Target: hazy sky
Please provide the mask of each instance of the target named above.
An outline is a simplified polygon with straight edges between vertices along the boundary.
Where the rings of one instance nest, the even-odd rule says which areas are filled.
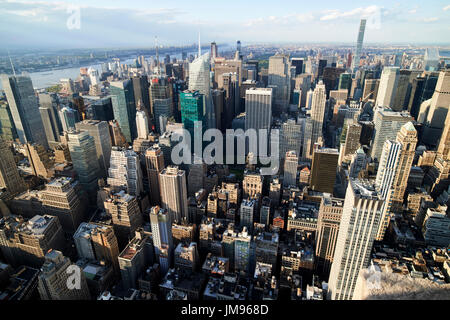
[[[239,38],[244,45],[253,42],[356,42],[359,20],[363,17],[368,19],[365,42],[445,43],[450,43],[450,1],[415,1],[382,1],[288,0],[180,0],[172,1],[136,0],[75,0],[71,1],[21,0],[0,0],[0,38],[3,46],[10,49],[17,48],[117,47],[132,46],[150,47],[154,45],[154,37],[158,36],[160,43],[177,45],[194,43],[201,31],[202,42],[233,42]],[[76,19],[79,11],[80,20]]]

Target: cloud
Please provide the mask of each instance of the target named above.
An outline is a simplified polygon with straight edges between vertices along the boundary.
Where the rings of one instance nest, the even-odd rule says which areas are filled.
[[[302,14],[295,13],[281,16],[275,16],[261,17],[254,19],[248,21],[243,24],[243,26],[248,27],[271,24],[276,25],[296,25],[311,22],[315,19],[314,15],[311,13],[304,13]]]
[[[450,5],[449,5],[445,7],[444,6],[443,11],[447,11],[450,10]]]
[[[348,11],[334,10],[329,10],[322,12],[325,14],[319,19],[322,21],[327,21],[346,18],[350,18],[357,17],[366,18],[371,16],[375,14],[380,8],[374,5],[363,8],[356,8]]]
[[[426,23],[438,21],[440,19],[437,17],[428,17],[430,18],[425,18],[421,19],[422,22],[426,22]]]

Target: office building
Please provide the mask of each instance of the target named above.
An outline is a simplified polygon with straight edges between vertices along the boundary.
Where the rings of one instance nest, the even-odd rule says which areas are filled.
[[[147,232],[141,229],[137,229],[133,237],[118,257],[118,261],[122,282],[125,289],[138,288],[139,278],[149,269],[146,269],[154,263],[154,249],[152,241],[152,236]]]
[[[110,164],[108,171],[107,183],[114,191],[125,190],[129,195],[138,196],[144,191],[143,186],[143,176],[139,156],[132,150],[128,150],[118,147],[113,147],[111,151]]]
[[[90,222],[89,223],[81,222],[73,237],[78,256],[78,257],[90,260],[103,261],[112,266],[116,275],[120,272],[118,259],[119,253],[118,242],[114,232],[113,227],[107,225]]]
[[[211,92],[210,79],[210,57],[209,53],[204,53],[206,54],[200,56],[191,63],[189,65],[189,84],[188,88],[191,92],[196,91],[203,95],[204,103],[203,101],[205,120],[207,128],[215,128],[215,122],[216,124],[214,108],[212,100]]]
[[[165,166],[164,161],[164,155],[162,149],[156,144],[147,149],[145,153],[146,167],[148,177],[150,202],[153,205],[161,205],[159,175]]]
[[[330,194],[325,193],[322,198],[321,201],[318,218],[316,238],[316,245],[315,252],[317,260],[316,261],[316,270],[326,273],[330,271],[331,266],[333,262],[339,230],[343,209],[344,199],[333,198]]]
[[[255,215],[257,208],[257,203],[256,199],[245,199],[241,202],[239,216],[240,214],[240,223],[241,227],[245,226],[248,230],[252,230],[253,228],[254,215]]]
[[[156,256],[159,261],[161,268],[162,274],[166,274],[171,264],[171,260],[173,247],[172,224],[172,218],[170,213],[165,209],[161,208],[158,206],[153,206],[150,211],[150,221],[151,225],[153,242]]]
[[[77,173],[78,179],[82,187],[88,192],[93,192],[97,190],[98,184],[98,178],[100,170],[95,143],[95,139],[85,131],[73,131],[68,133],[68,146],[74,169]]]
[[[69,258],[64,256],[60,251],[54,250],[50,250],[45,256],[45,261],[38,278],[38,289],[41,300],[90,300],[90,294],[84,272],[79,271],[79,277],[73,284],[71,280],[75,272]],[[73,287],[68,286],[72,283]]]
[[[110,83],[110,90],[111,98],[113,106],[114,117],[117,121],[124,136],[125,136],[127,143],[132,143],[137,136],[136,119],[136,107],[134,94],[133,83],[131,80],[127,80],[123,81],[114,81]]]
[[[160,182],[161,203],[163,208],[167,210],[170,216],[172,221],[176,221],[180,222],[184,219],[188,219],[187,190],[185,170],[181,170],[176,166],[169,166],[161,171],[159,176]]]
[[[64,231],[70,234],[74,233],[82,221],[85,216],[86,205],[82,203],[77,190],[78,182],[73,180],[72,178],[64,177],[58,177],[46,184],[46,188],[42,190],[40,195],[41,197],[43,208],[47,214],[58,217]]]
[[[292,186],[296,186],[297,177],[298,161],[298,156],[296,152],[294,151],[288,151],[285,156],[284,169],[283,186],[286,187]]]
[[[245,98],[245,130],[251,129],[258,130],[263,129],[267,130],[267,136],[269,136],[269,131],[271,126],[272,120],[272,100],[273,92],[272,88],[251,88],[246,91]]]
[[[350,300],[352,299],[358,277],[361,270],[368,267],[371,255],[372,246],[377,234],[382,213],[383,201],[375,190],[374,184],[364,180],[350,179],[345,198],[335,252],[328,283],[328,298],[334,300]]]
[[[372,159],[380,159],[381,154],[384,143],[387,140],[394,140],[397,134],[400,130],[403,125],[410,121],[412,121],[412,117],[406,112],[401,113],[399,112],[395,112],[389,109],[378,108],[374,110],[374,128],[375,132],[373,142],[371,148],[371,155]]]
[[[123,244],[128,242],[129,239],[133,236],[135,231],[142,226],[142,217],[136,197],[128,194],[123,190],[119,192],[110,192],[104,202],[104,205],[106,213],[111,216],[111,220],[114,228],[115,233],[119,243],[119,248],[123,248]]]
[[[99,164],[100,170],[100,175],[106,178],[110,162],[112,143],[108,124],[106,121],[90,120],[84,120],[75,124],[76,130],[88,132],[89,136],[94,137],[97,159]]]
[[[6,188],[10,198],[26,190],[26,186],[24,181],[20,175],[12,152],[8,143],[3,140],[3,138],[0,138],[0,188]]]
[[[16,267],[23,265],[30,266],[36,268],[40,268],[44,262],[44,255],[51,249],[56,249],[60,250],[65,248],[65,242],[64,233],[57,218],[49,215],[36,215],[27,221],[20,216],[11,216],[0,219],[0,240],[2,253],[8,263]]]
[[[399,75],[399,67],[384,67],[382,72],[379,86],[377,94],[376,106],[378,107],[391,108],[393,105],[398,83]]]
[[[43,145],[44,147],[48,147],[47,139],[43,123],[40,115],[38,101],[34,91],[32,82],[30,77],[25,75],[15,76],[2,75],[2,86],[4,90],[19,139],[21,143],[37,143]]]
[[[322,148],[318,150],[314,151],[312,163],[311,170],[310,186],[312,190],[333,194],[337,168],[339,153],[337,149]]]

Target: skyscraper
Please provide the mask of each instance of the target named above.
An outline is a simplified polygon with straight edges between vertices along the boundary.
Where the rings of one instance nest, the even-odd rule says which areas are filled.
[[[329,193],[332,194],[334,190],[334,186],[336,178],[337,165],[338,161],[339,153],[337,149],[322,148],[313,152],[313,157],[311,171],[311,178],[310,183],[311,189],[316,191]]]
[[[252,129],[258,130],[263,129],[270,130],[271,125],[272,121],[272,101],[273,93],[272,88],[251,88],[246,90],[245,109],[246,116],[245,117],[245,130]]]
[[[26,186],[21,176],[20,175],[17,167],[11,150],[8,144],[0,137],[0,188],[6,188],[7,192],[9,193],[9,197],[13,197],[18,194],[26,190]]]
[[[187,90],[180,93],[180,98],[181,120],[183,124],[185,129],[189,131],[191,140],[191,150],[193,150],[194,144],[196,140],[201,143],[205,126],[204,104],[203,104],[205,100],[203,94],[200,94],[199,91],[191,91]],[[196,132],[202,136],[195,135]],[[200,124],[195,123],[200,121]]]
[[[400,210],[404,201],[404,195],[407,185],[408,179],[410,175],[410,172],[415,155],[415,153],[417,142],[417,132],[412,122],[408,122],[401,128],[397,135],[397,140],[402,146],[399,158],[398,166],[393,183],[392,208],[396,211]]]
[[[119,274],[119,265],[118,261],[119,251],[117,239],[111,226],[89,222],[89,223],[84,222],[80,224],[73,237],[79,258],[85,258],[91,260],[104,261],[113,266],[115,273]]]
[[[398,83],[400,69],[397,67],[384,67],[382,73],[378,90],[376,104],[377,107],[385,107],[391,108],[393,105]]]
[[[168,261],[159,259],[160,261],[162,272],[166,273],[170,264],[171,250],[173,250],[172,221],[171,214],[165,209],[161,208],[158,206],[153,206],[150,211],[150,221],[151,225],[153,242],[156,256],[165,257],[164,251],[168,251]]]
[[[46,135],[40,114],[39,109],[38,101],[34,91],[32,82],[30,77],[22,75],[20,76],[14,76],[2,75],[2,86],[5,92],[12,116],[20,142],[23,143],[32,142],[48,147]]]
[[[280,144],[279,149],[281,157],[285,156],[287,152],[292,150],[296,152],[297,156],[301,156],[301,150],[303,142],[303,127],[304,122],[297,121],[293,119],[289,119],[281,125],[280,130]]]
[[[151,112],[153,113],[155,126],[156,130],[162,134],[162,129],[160,125],[160,118],[161,116],[169,118],[174,115],[174,111],[172,94],[172,90],[169,81],[168,77],[159,77],[151,79],[150,92]]]
[[[334,198],[329,194],[325,193],[322,198],[318,216],[316,240],[316,252],[317,262],[316,269],[326,272],[330,270],[335,252],[336,244],[340,226],[344,202],[343,199]]]
[[[191,63],[189,65],[189,87],[188,87],[190,91],[199,91],[204,97],[204,111],[207,128],[215,128],[215,115],[214,108],[212,100],[211,92],[210,79],[210,57],[209,53],[205,53],[204,55],[200,56]]]
[[[185,170],[181,170],[176,166],[169,166],[162,170],[159,176],[160,180],[161,203],[163,208],[167,210],[171,217],[171,220],[181,222],[184,218],[188,219],[187,190]]]
[[[248,274],[250,270],[251,240],[251,235],[249,235],[247,228],[243,227],[241,232],[237,234],[234,240],[234,267],[235,271],[240,271]]]
[[[73,165],[81,185],[87,192],[93,192],[97,190],[98,184],[97,182],[100,168],[97,156],[94,138],[89,135],[87,131],[73,131],[68,134],[68,145]]]
[[[139,109],[136,113],[137,136],[137,138],[143,139],[147,139],[149,132],[149,128],[147,116],[145,112]]]
[[[288,151],[285,156],[284,169],[284,173],[283,186],[286,187],[292,186],[296,186],[297,177],[298,161],[298,156],[296,152],[294,151]]]
[[[75,124],[76,129],[78,130],[87,132],[90,136],[94,138],[97,158],[99,165],[100,170],[99,174],[103,177],[106,177],[109,166],[112,146],[111,137],[109,131],[109,127],[107,121],[89,120],[84,120]]]
[[[371,149],[371,157],[374,159],[380,159],[381,154],[384,143],[387,140],[394,140],[401,127],[407,122],[412,121],[412,117],[410,116],[408,112],[395,112],[389,109],[378,108],[374,110],[374,125],[375,133],[372,144]]]
[[[352,61],[352,69],[358,68],[360,64],[360,61],[363,44],[364,38],[365,29],[367,20],[365,19],[361,19],[360,24],[357,41],[357,44],[354,58]]]
[[[385,200],[383,207],[379,230],[377,233],[377,239],[382,240],[390,221],[391,207],[391,200],[393,192],[393,182],[399,166],[399,159],[402,147],[401,143],[396,141],[386,140],[383,148],[376,178],[375,185],[380,198],[381,199]]]
[[[334,300],[352,300],[358,276],[362,268],[368,267],[371,252],[374,240],[377,234],[382,212],[383,199],[381,200],[373,184],[367,181],[355,179],[350,179],[345,198],[335,252],[329,278],[328,297]]]
[[[146,166],[150,191],[149,193],[150,197],[150,203],[153,205],[161,205],[159,174],[163,170],[165,166],[164,161],[164,154],[159,145],[154,145],[145,151]]]
[[[67,107],[63,107],[59,112],[59,116],[61,121],[62,129],[64,132],[68,132],[75,129],[75,123],[79,121],[78,116],[78,112],[75,110],[71,108]]]
[[[245,226],[247,229],[252,230],[253,228],[254,216],[256,213],[257,208],[257,204],[256,199],[244,199],[241,204],[239,213],[240,219],[240,224],[241,226]]]
[[[289,104],[290,94],[290,64],[288,55],[281,54],[277,54],[269,58],[268,77],[268,85],[273,88],[274,102],[276,106],[276,110],[281,111],[285,110]]]
[[[313,93],[312,98],[312,102],[310,114],[311,114],[311,138],[307,141],[304,142],[308,144],[306,147],[309,151],[308,158],[312,156],[313,149],[313,145],[318,142],[319,138],[322,138],[323,126],[324,118],[325,114],[326,98],[326,93],[325,86],[322,81],[319,81]]]
[[[136,106],[135,102],[133,84],[131,80],[126,80],[122,81],[114,81],[110,83],[110,90],[113,107],[114,115],[115,118],[118,122],[127,142],[131,143],[137,137],[136,120]]]
[[[110,192],[104,203],[106,213],[111,216],[112,225],[113,225],[115,233],[119,242],[119,247],[124,247],[124,246],[134,234],[136,230],[142,226],[142,217],[138,202],[136,197],[128,194],[123,190],[119,192]]]
[[[110,164],[108,171],[107,183],[112,187],[112,189],[117,191],[124,190],[129,194],[135,196],[139,196],[143,191],[143,176],[140,163],[140,160],[137,154],[132,150],[125,149],[118,147],[113,147],[111,151]]]
[[[76,189],[78,182],[73,181],[71,178],[65,177],[59,177],[51,181],[46,185],[46,189],[41,192],[42,204],[46,213],[50,215],[58,217],[59,220],[64,231],[69,234],[73,234],[74,233],[85,216],[85,211],[86,207],[83,202],[82,204]]]
[[[56,98],[55,96],[47,93],[39,93],[39,105],[40,103],[39,111],[41,115],[42,120],[48,143],[50,147],[54,147],[56,145],[60,142],[60,135],[62,128],[59,117],[58,112]]]

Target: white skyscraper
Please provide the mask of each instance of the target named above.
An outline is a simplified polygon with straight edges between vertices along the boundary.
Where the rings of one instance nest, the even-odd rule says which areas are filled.
[[[396,92],[399,75],[399,67],[384,67],[382,73],[379,86],[377,95],[376,106],[383,107],[392,107],[394,100]]]
[[[160,180],[161,203],[163,208],[167,209],[167,210],[171,216],[172,221],[177,221],[181,222],[183,218],[188,219],[187,187],[186,180],[186,175],[184,170],[179,170],[178,166],[168,166],[167,168],[163,169],[159,176]]]
[[[111,152],[110,161],[110,166],[108,170],[108,175],[107,182],[111,187],[117,191],[124,190],[129,194],[135,196],[139,196],[143,191],[143,177],[139,157],[133,150],[128,150],[118,147],[113,147]]]
[[[210,73],[210,56],[209,52],[200,56],[191,63],[189,65],[189,85],[188,89],[192,91],[198,90],[200,93],[204,95],[204,108],[206,117],[206,121],[208,128],[215,128],[215,115],[211,92]]]
[[[271,125],[272,121],[272,88],[251,88],[246,90],[245,111],[246,112],[245,121],[245,130],[252,129],[258,130],[261,129],[266,129],[270,130]]]
[[[97,70],[91,67],[88,69],[88,73],[90,81],[92,86],[98,85],[100,82],[99,78],[99,74]]]
[[[284,171],[283,187],[293,186],[296,186],[297,173],[298,163],[298,157],[296,152],[294,151],[288,151],[285,156]]]
[[[143,139],[147,139],[149,132],[148,120],[145,112],[139,109],[136,113],[136,118],[137,132],[138,138]]]
[[[297,155],[300,155],[302,145],[303,141],[303,135],[304,119],[300,119],[302,120],[297,122],[297,121],[293,119],[289,119],[281,125],[280,130],[280,146],[279,148],[281,157],[284,157],[286,153],[291,150],[295,151]]]
[[[382,206],[384,201],[378,195],[373,184],[366,180],[350,179],[346,194],[337,242],[329,279],[328,295],[329,299],[338,300],[352,300],[358,276],[362,268],[367,268],[370,260],[370,255],[374,240],[377,234],[382,213]]]
[[[380,158],[376,180],[375,184],[381,198],[386,200],[391,190],[394,179],[400,153],[402,148],[401,143],[394,141],[386,140],[384,144],[383,151]]]
[[[306,156],[312,157],[313,145],[319,141],[319,138],[322,138],[322,132],[325,112],[326,100],[326,91],[325,86],[322,81],[319,81],[313,93],[312,99],[311,112],[310,110],[312,127],[311,134],[311,138],[308,142],[309,145],[307,147],[310,153]]]
[[[379,108],[374,110],[374,123],[375,135],[372,143],[371,150],[371,155],[372,159],[380,159],[381,154],[383,149],[384,142],[387,140],[395,140],[398,132],[399,132],[402,126],[408,122],[413,120],[408,112],[395,112],[390,109]]]

